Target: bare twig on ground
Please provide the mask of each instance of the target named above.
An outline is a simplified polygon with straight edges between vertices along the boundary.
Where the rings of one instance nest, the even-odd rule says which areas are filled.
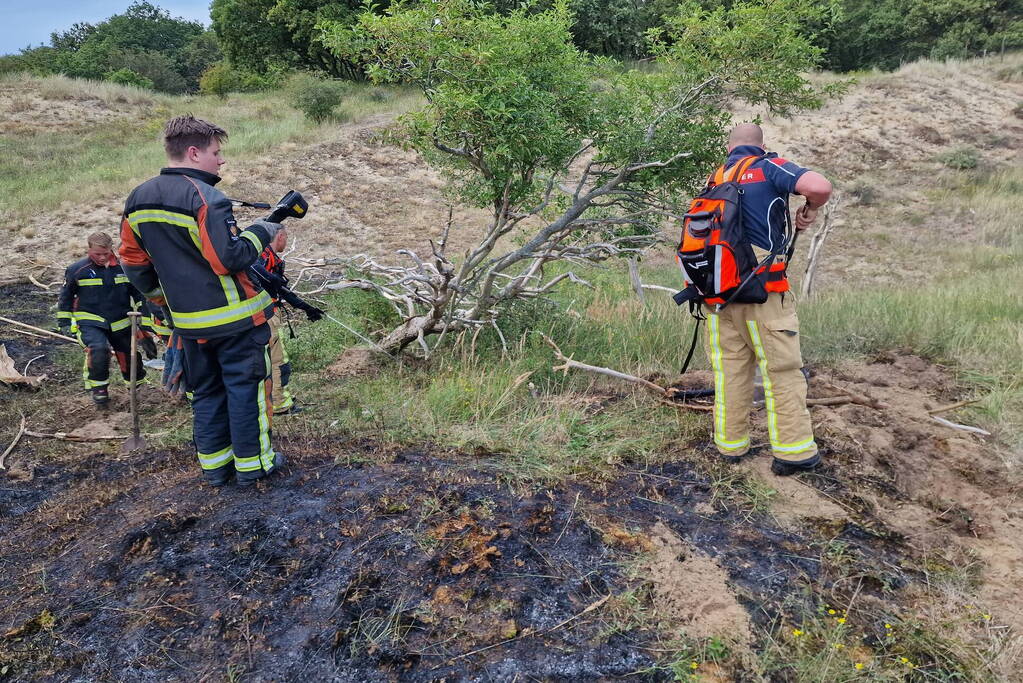
[[[19,430],[11,443],[7,448],[0,456],[0,470],[5,470],[5,458],[12,452],[19,442],[21,438],[26,432],[25,427],[26,419],[23,413],[22,415]]]
[[[31,364],[35,361],[41,358],[45,357],[45,354],[41,354],[35,357],[34,357],[27,362],[22,374],[26,376],[28,375],[28,371]]]
[[[556,366],[552,370],[566,372],[570,369],[577,369],[603,375],[637,384],[654,393],[663,397],[666,392],[665,388],[647,380],[611,369],[578,362],[569,357],[565,356],[555,342],[545,335],[541,335],[545,342],[554,350],[557,357],[564,364]]]
[[[527,637],[538,635],[548,634],[565,626],[583,616],[599,608],[610,599],[611,593],[599,599],[577,614],[567,619],[552,627],[538,631],[526,630],[521,634],[513,638],[507,639],[473,651],[450,658],[449,663],[472,656],[509,643],[523,639]]]
[[[45,335],[76,344],[79,344],[76,339],[25,323],[2,316],[0,316],[0,321],[6,322],[13,325],[40,333]]]
[[[38,339],[45,339],[48,337],[16,327],[11,329],[11,331],[17,333],[21,334]]]
[[[25,430],[24,435],[37,438],[48,438],[73,442],[87,442],[107,440],[123,440],[131,435],[105,436],[98,436],[86,437],[74,436],[66,432],[47,433]]]
[[[680,409],[686,409],[703,412],[712,412],[714,406],[698,404],[681,402],[663,399],[658,402],[660,403]]]
[[[33,276],[34,275],[29,274],[28,277],[29,281],[36,286],[48,292],[52,289],[51,288],[60,283],[59,281],[53,282],[46,284],[42,283]]]
[[[969,400],[963,400],[955,403],[930,410],[927,411],[929,415],[935,415],[941,413],[946,412],[977,403],[982,399],[971,399]]]
[[[971,433],[974,433],[983,436],[991,436],[991,433],[983,429],[966,425],[958,424],[937,416],[931,415],[932,420],[950,428]]]

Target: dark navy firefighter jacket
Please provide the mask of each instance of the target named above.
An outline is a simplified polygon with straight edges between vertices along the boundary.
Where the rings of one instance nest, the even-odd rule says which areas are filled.
[[[142,297],[130,283],[116,259],[112,257],[106,266],[101,266],[86,257],[74,263],[67,268],[58,300],[58,326],[92,326],[113,331],[117,331],[131,327],[127,314],[132,308],[133,301],[141,301]]]
[[[172,324],[181,337],[189,339],[216,338],[240,333],[265,323],[273,314],[271,297],[248,277],[249,268],[270,241],[270,235],[261,225],[253,225],[238,232],[230,200],[213,186],[221,179],[213,174],[191,168],[163,168],[158,176],[135,188],[127,200],[122,219],[120,256],[126,275],[146,297],[169,310]]]

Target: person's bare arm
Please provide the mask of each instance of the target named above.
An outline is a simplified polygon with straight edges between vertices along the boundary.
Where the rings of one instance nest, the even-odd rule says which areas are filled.
[[[819,173],[812,171],[807,171],[798,178],[795,187],[795,191],[806,198],[805,204],[796,211],[795,222],[797,230],[804,230],[815,222],[817,215],[817,210],[829,200],[833,190],[832,183]]]

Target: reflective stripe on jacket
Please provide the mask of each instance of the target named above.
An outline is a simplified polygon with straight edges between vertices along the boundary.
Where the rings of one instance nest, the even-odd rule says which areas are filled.
[[[220,180],[218,176],[195,169],[164,168],[160,175],[138,186],[128,198],[122,220],[120,253],[125,272],[137,288],[152,301],[169,309],[174,327],[182,337],[196,339],[226,336],[263,324],[272,314],[272,301],[266,292],[252,282],[246,271],[270,240],[265,228],[255,225],[237,233],[230,200],[212,186]]]
[[[100,266],[87,257],[69,266],[66,271],[63,286],[59,295],[57,316],[59,325],[65,321],[82,326],[93,326],[115,331],[126,328],[131,324],[126,314],[132,308],[132,300],[140,300],[141,298],[124,273],[121,265],[114,258],[107,266]]]

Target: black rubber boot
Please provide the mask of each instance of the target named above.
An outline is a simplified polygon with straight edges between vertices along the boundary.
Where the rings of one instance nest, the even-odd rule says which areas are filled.
[[[104,408],[109,404],[109,397],[108,388],[104,385],[99,387],[95,387],[91,389],[91,394],[93,402],[99,407]]]
[[[287,461],[285,457],[281,452],[275,453],[274,464],[269,470],[262,471],[259,476],[242,478],[238,478],[237,484],[242,487],[247,487],[253,485],[258,481],[264,479],[277,472],[285,466]]]
[[[780,460],[776,458],[772,461],[771,469],[774,474],[778,476],[790,476],[797,473],[813,471],[821,464],[822,459],[819,452],[811,458],[807,460],[799,462],[791,462]]]

